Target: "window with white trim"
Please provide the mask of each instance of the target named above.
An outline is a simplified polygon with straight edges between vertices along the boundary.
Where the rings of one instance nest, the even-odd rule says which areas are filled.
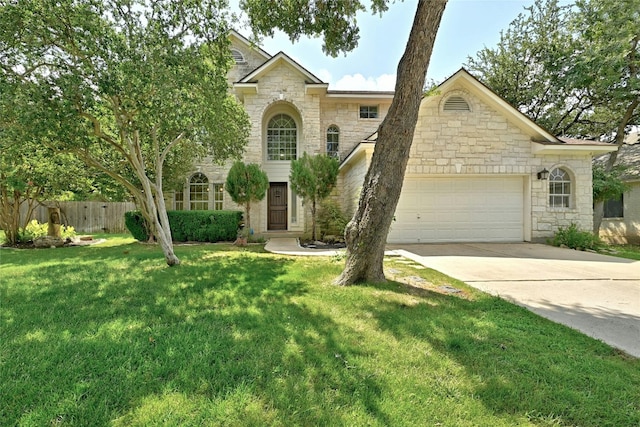
[[[569,173],[563,169],[559,168],[554,168],[549,174],[549,206],[553,208],[570,208],[571,192],[571,179]]]
[[[269,120],[267,128],[267,160],[277,160],[288,161],[297,159],[297,127],[293,118],[285,114],[278,114]]]
[[[332,157],[338,159],[339,155],[339,128],[335,125],[331,125],[327,130],[327,137],[326,150],[327,156]]]
[[[215,183],[217,184],[213,184],[213,200],[214,204],[213,209],[216,210],[222,210],[223,208],[224,194],[224,189],[223,184],[219,183]]]
[[[207,210],[209,202],[209,182],[207,177],[201,173],[196,173],[190,180],[190,210]]]
[[[174,209],[177,210],[183,210],[184,208],[184,190],[174,191]]]
[[[378,107],[377,105],[373,106],[369,106],[361,105],[359,108],[359,117],[362,119],[374,119],[378,118]]]

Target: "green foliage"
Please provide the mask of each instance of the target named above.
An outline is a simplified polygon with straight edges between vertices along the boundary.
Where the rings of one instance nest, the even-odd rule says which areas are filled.
[[[236,211],[169,211],[168,214],[174,241],[195,241],[204,242],[233,241],[237,236],[238,227],[242,219],[242,212]]]
[[[575,223],[572,223],[568,228],[560,227],[551,240],[551,244],[555,246],[565,246],[572,249],[583,250],[598,250],[603,244],[599,237],[588,231],[581,231]]]
[[[316,207],[317,203],[329,196],[336,184],[339,167],[339,162],[335,158],[324,155],[318,155],[310,156],[305,152],[302,157],[291,162],[290,181],[292,190],[298,194],[303,199],[304,203],[310,205],[312,217],[312,239],[316,240]]]
[[[240,7],[247,13],[251,25],[255,32],[265,35],[272,36],[275,29],[279,29],[289,36],[292,42],[298,40],[301,35],[307,35],[313,37],[320,37],[324,40],[322,48],[325,53],[335,57],[341,52],[345,53],[352,50],[357,46],[359,38],[359,29],[357,23],[357,14],[367,10],[365,6],[360,0],[340,1],[320,0],[299,5],[284,1],[265,2],[264,0],[240,0]],[[388,0],[371,0],[370,10],[374,13],[381,13],[387,10]]]
[[[629,189],[629,185],[621,179],[624,170],[620,168],[614,168],[608,172],[603,165],[594,165],[592,170],[593,178],[593,202],[605,201],[609,199],[619,199],[621,195]]]
[[[419,287],[396,282],[347,288],[328,285],[343,265],[327,257],[287,257],[266,253],[260,247],[236,248],[230,245],[184,245],[175,247],[183,265],[170,269],[157,264],[160,248],[106,235],[107,243],[65,250],[22,251],[2,248],[0,270],[2,368],[0,402],[2,426],[368,426],[536,426],[627,427],[640,425],[640,362],[590,337],[428,269],[418,269],[394,260],[385,263],[402,277],[424,278]],[[441,294],[439,286],[451,286],[463,290],[467,298]]]
[[[578,0],[574,6],[560,6],[559,0],[538,0],[516,18],[502,34],[496,48],[487,47],[478,52],[475,58],[468,57],[467,68],[518,109],[556,135],[603,138],[620,142],[629,126],[640,122],[640,109],[638,105],[640,92],[640,40],[637,23],[640,19],[640,0]]]
[[[225,187],[234,202],[245,206],[246,228],[250,230],[250,204],[261,200],[264,198],[269,185],[268,177],[258,164],[246,164],[240,161],[235,161],[228,174]]]
[[[144,242],[148,241],[149,237],[148,225],[144,219],[143,215],[138,211],[128,211],[124,213],[125,219],[125,225],[134,238],[139,241]]]
[[[35,219],[31,220],[25,228],[21,228],[18,235],[18,241],[23,243],[30,242],[40,237],[48,236],[48,223],[40,223]],[[69,226],[61,225],[60,230],[62,239],[71,238],[77,236],[73,226]]]
[[[165,257],[170,266],[180,262],[173,253],[165,219],[164,188],[172,188],[196,159],[210,154],[218,164],[241,156],[247,141],[249,129],[248,117],[242,106],[228,91],[227,73],[232,63],[228,37],[228,3],[223,0],[205,0],[194,2],[119,0],[104,2],[89,0],[26,0],[18,2],[2,2],[0,6],[0,83],[25,93],[11,105],[21,128],[39,141],[45,141],[53,149],[72,153],[88,165],[98,169],[122,185],[135,200],[159,240],[164,241]]]
[[[173,241],[182,242],[189,241],[208,242],[231,241],[236,238],[239,224],[242,218],[242,213],[238,211],[167,211]],[[142,214],[138,211],[125,212],[125,225],[136,240],[144,242],[149,239],[149,234]]]
[[[258,164],[246,164],[240,161],[235,161],[227,176],[225,188],[235,203],[240,204],[244,204],[248,202],[253,202],[262,200],[266,193],[269,183],[266,173],[262,170]]]
[[[343,212],[338,203],[332,200],[326,200],[321,203],[318,213],[318,223],[322,235],[332,235],[341,237],[344,236],[345,227],[349,221],[349,219]]]

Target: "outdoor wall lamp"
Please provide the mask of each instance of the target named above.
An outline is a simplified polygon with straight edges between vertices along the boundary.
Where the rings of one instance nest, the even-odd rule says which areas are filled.
[[[538,172],[537,175],[538,180],[547,180],[549,175],[549,171],[545,168],[544,169]]]

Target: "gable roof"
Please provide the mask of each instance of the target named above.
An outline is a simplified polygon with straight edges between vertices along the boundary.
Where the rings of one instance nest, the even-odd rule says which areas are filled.
[[[284,63],[295,69],[304,76],[306,82],[312,84],[320,84],[324,85],[325,83],[282,51],[281,51],[269,59],[237,82],[241,84],[246,83],[255,83],[261,77],[266,74],[272,69],[278,65]]]
[[[505,115],[507,119],[526,133],[530,134],[534,141],[557,143],[563,143],[559,139],[510,104],[502,97],[479,80],[462,66],[458,71],[451,76],[438,86],[438,91],[441,93],[445,92],[455,85],[460,85],[470,92],[478,97],[484,102],[499,112]],[[429,102],[437,97],[426,96],[422,102]]]
[[[233,29],[229,31],[229,37],[238,41],[242,44],[244,44],[247,48],[252,50],[263,56],[265,60],[267,60],[272,57],[272,56],[255,43],[245,37]]]

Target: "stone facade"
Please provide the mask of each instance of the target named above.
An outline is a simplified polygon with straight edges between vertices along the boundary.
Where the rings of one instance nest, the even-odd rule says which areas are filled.
[[[592,150],[567,148],[557,139],[524,117],[463,70],[441,85],[437,95],[423,99],[406,173],[407,177],[520,176],[523,182],[524,240],[539,240],[552,235],[558,227],[578,223],[583,229],[590,229],[592,224],[591,173]],[[392,94],[383,92],[330,91],[327,85],[283,53],[270,56],[235,33],[231,38],[235,56],[242,59],[229,74],[230,89],[244,106],[250,118],[251,130],[243,161],[260,164],[267,174],[270,183],[287,183],[287,218],[285,231],[300,234],[308,230],[310,218],[299,197],[293,195],[289,186],[290,161],[269,160],[267,156],[267,125],[274,116],[284,114],[294,119],[297,136],[297,154],[326,154],[327,130],[332,126],[339,129],[339,157],[342,162],[335,198],[339,200],[348,216],[354,213],[367,169],[375,149],[374,139],[366,140],[375,133],[387,113],[392,100]],[[543,169],[552,170],[559,166],[571,176],[571,196],[569,208],[549,208],[549,182],[537,179],[536,174]],[[212,191],[214,184],[224,183],[230,165],[216,166],[209,158],[195,168],[207,177]],[[268,203],[266,199],[252,206],[252,227],[257,234],[269,235]],[[361,118],[360,111],[361,106],[373,107],[378,114],[372,118]],[[223,209],[241,209],[224,191]],[[189,176],[185,183],[183,208],[189,209]],[[211,199],[208,206],[213,209],[214,205]],[[454,108],[447,107],[452,99]]]

